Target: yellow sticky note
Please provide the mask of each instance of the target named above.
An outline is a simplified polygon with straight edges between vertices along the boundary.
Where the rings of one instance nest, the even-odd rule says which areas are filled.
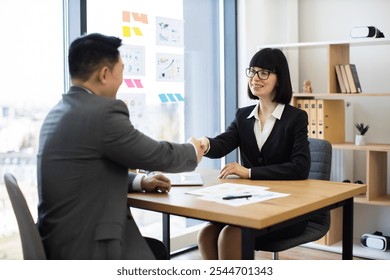
[[[123,37],[131,37],[131,33],[130,28],[129,26],[124,26],[122,27],[123,31]]]
[[[134,30],[135,35],[139,36],[143,36],[141,29],[137,27],[133,27],[133,32]]]

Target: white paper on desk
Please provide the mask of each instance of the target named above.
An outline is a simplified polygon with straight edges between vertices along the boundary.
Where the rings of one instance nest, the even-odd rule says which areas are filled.
[[[225,183],[208,187],[202,188],[187,192],[189,194],[198,195],[199,199],[221,203],[226,204],[232,206],[240,206],[258,202],[280,197],[284,197],[290,194],[279,193],[267,191],[268,187],[247,185],[241,184]],[[243,195],[252,195],[248,198],[241,198],[237,199],[227,200],[222,199],[223,197],[232,195],[234,196]]]

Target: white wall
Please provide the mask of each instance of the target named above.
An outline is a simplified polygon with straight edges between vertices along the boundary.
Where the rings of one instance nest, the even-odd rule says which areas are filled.
[[[373,25],[380,29],[386,37],[390,38],[390,1],[382,0],[303,0],[299,1],[277,0],[247,0],[239,1],[238,12],[238,32],[239,36],[238,49],[240,54],[238,64],[241,74],[247,66],[258,45],[303,42],[340,41],[351,40],[350,31],[355,26],[362,26]],[[368,93],[390,93],[390,44],[378,46],[367,46],[351,47],[350,54],[350,62],[356,64],[363,90]],[[350,118],[347,122],[347,140],[352,140],[355,132],[353,122],[365,122],[371,126],[367,136],[370,142],[385,143],[390,144],[390,97],[359,97],[346,99],[351,103],[353,110]],[[316,47],[309,49],[299,49],[298,61],[289,61],[295,91],[300,92],[302,81],[308,79],[312,81],[314,92],[327,92],[327,48]],[[380,207],[364,205],[356,205],[356,216],[355,238],[363,233],[379,230],[390,236],[390,224],[388,220],[390,212],[390,207]],[[361,179],[365,182],[365,154],[361,152],[354,152],[354,176],[351,180]],[[245,75],[239,76],[239,107],[244,106],[250,103],[246,95],[246,88],[247,82]],[[359,213],[369,213],[370,217],[364,216],[364,220],[359,219]],[[390,176],[388,176],[388,190],[390,183]],[[390,169],[390,160],[388,160],[388,169]],[[370,222],[365,221],[370,218]]]
[[[238,85],[239,107],[254,102],[249,100],[246,93],[247,85],[247,79],[245,75],[245,69],[248,67],[250,60],[257,50],[257,46],[261,44],[270,44],[290,42],[296,42],[298,39],[298,0],[244,0],[238,0],[238,60],[239,74]]]

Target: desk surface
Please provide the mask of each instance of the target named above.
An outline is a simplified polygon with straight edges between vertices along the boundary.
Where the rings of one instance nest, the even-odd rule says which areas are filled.
[[[155,193],[134,193],[128,194],[128,200],[131,207],[144,209],[204,220],[220,222],[228,224],[257,229],[262,229],[298,216],[308,213],[366,192],[366,185],[316,180],[278,181],[249,180],[236,178],[230,179],[218,179],[219,170],[197,170],[202,176],[204,183],[204,187],[228,182],[269,187],[271,191],[291,194],[286,197],[268,200],[243,206],[236,207],[198,199],[197,196],[186,194],[187,191],[196,189],[200,187],[172,187],[171,191],[167,194]]]

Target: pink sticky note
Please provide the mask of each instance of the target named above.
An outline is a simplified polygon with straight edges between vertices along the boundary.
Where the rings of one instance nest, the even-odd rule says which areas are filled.
[[[143,86],[140,79],[135,79],[133,80],[137,88],[143,88]]]
[[[135,87],[131,79],[124,79],[124,80],[126,84],[129,88],[134,88]]]

